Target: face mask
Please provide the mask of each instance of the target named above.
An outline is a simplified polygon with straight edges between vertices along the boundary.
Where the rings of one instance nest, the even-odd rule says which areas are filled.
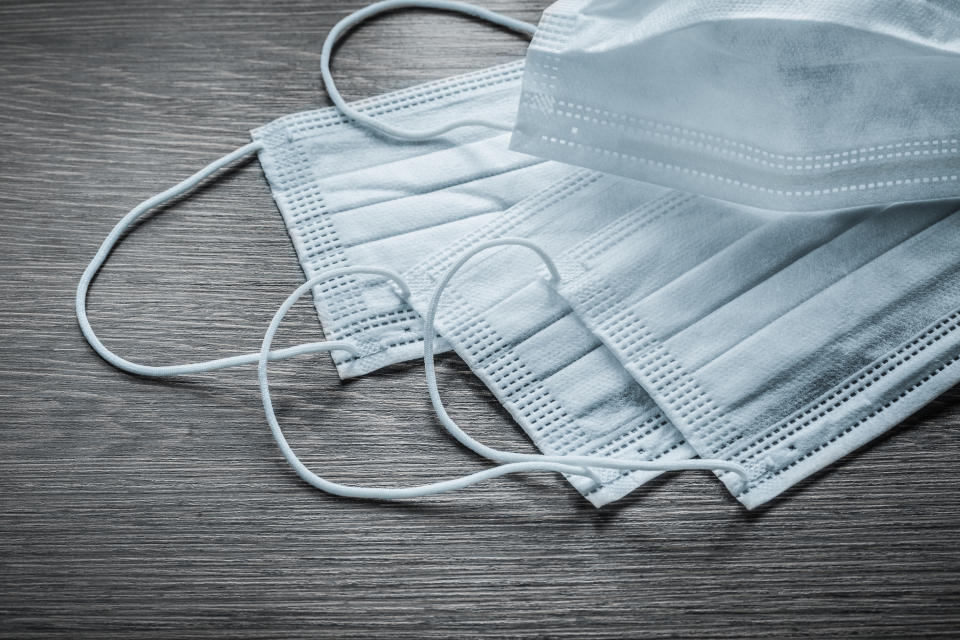
[[[750,484],[730,489],[750,509],[769,500],[802,479],[887,430],[960,379],[960,260],[955,249],[960,241],[960,214],[954,201],[851,210],[826,216],[775,215],[690,196],[664,216],[652,217],[615,239],[597,237],[558,258],[559,290],[594,333],[603,340],[701,456],[738,462],[748,469]]]
[[[469,261],[453,279],[441,286],[444,301],[433,321],[439,331],[495,395],[544,454],[554,456],[576,455],[651,460],[685,460],[694,454],[648,396],[539,273],[540,259],[532,251],[504,246]],[[524,239],[550,255],[559,255],[601,227],[611,238],[619,234],[629,211],[667,192],[662,188],[631,180],[583,171],[516,205],[488,225],[467,235],[402,275],[411,290],[410,304],[425,316],[443,275],[467,253],[505,236]],[[570,482],[597,506],[616,500],[656,475],[649,471],[593,469],[597,477],[569,476]]]
[[[711,0],[561,0],[545,11],[527,55],[524,85],[512,148],[535,155],[754,206],[795,211],[827,209],[951,197],[960,193],[960,138],[955,97],[960,91],[960,5],[953,1],[750,0],[717,3]]]

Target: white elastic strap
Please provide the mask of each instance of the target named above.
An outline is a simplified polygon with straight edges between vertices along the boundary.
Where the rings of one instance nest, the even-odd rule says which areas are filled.
[[[260,356],[259,352],[195,363],[164,366],[151,366],[138,364],[125,359],[110,351],[99,339],[92,328],[86,314],[86,300],[91,282],[108,257],[114,246],[135,221],[151,209],[186,192],[214,173],[237,160],[262,149],[262,142],[252,142],[222,157],[173,187],[139,204],[118,222],[104,240],[96,254],[86,268],[77,287],[75,305],[77,320],[85,339],[102,358],[117,368],[139,375],[154,377],[163,377],[199,373],[258,362]],[[356,354],[354,347],[348,343],[341,342],[321,341],[278,350],[267,355],[272,361],[305,354],[341,350]]]
[[[277,310],[265,334],[259,356],[258,377],[263,406],[271,432],[285,458],[301,479],[311,485],[328,493],[353,498],[376,499],[396,499],[413,498],[442,493],[462,488],[487,479],[523,471],[555,471],[577,475],[584,475],[582,470],[575,467],[547,461],[535,460],[502,465],[445,481],[422,485],[399,488],[386,488],[346,485],[326,480],[312,471],[304,465],[289,446],[276,417],[269,388],[267,365],[270,358],[270,346],[282,320],[293,304],[316,285],[326,280],[351,273],[368,273],[386,276],[396,282],[404,298],[409,298],[409,291],[402,279],[389,271],[377,268],[349,267],[329,271],[311,278],[292,293]],[[465,435],[466,440],[475,446],[482,446]]]
[[[478,453],[495,461],[514,463],[525,461],[555,462],[581,467],[579,475],[594,476],[587,472],[590,467],[627,470],[666,471],[699,470],[724,471],[737,474],[745,487],[749,478],[745,467],[735,462],[716,459],[704,459],[680,461],[652,461],[639,459],[565,455],[553,456],[505,452],[488,447],[478,442],[465,433],[447,413],[440,397],[434,364],[434,351],[435,319],[443,291],[457,271],[475,255],[490,248],[507,245],[517,245],[533,250],[545,264],[550,274],[551,281],[559,282],[560,276],[555,264],[543,249],[531,241],[521,238],[503,238],[480,243],[460,257],[439,282],[430,302],[424,322],[424,360],[426,377],[430,398],[438,418],[449,433],[464,445]]]
[[[337,89],[329,66],[333,48],[345,32],[371,17],[392,10],[407,8],[428,8],[456,12],[484,20],[532,37],[536,30],[536,25],[512,18],[471,4],[449,0],[385,0],[370,5],[347,16],[334,25],[323,44],[321,55],[321,72],[326,90],[332,101],[343,114],[358,123],[393,137],[406,140],[423,140],[436,137],[454,129],[469,126],[479,126],[508,131],[514,128],[512,124],[476,119],[463,119],[430,129],[412,130],[394,126],[362,113],[347,103]]]

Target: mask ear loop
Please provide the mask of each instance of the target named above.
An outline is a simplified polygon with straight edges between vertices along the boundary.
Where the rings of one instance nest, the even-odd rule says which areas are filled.
[[[680,461],[655,461],[597,456],[521,454],[494,449],[478,442],[465,433],[446,411],[440,397],[434,363],[434,349],[435,319],[443,291],[457,271],[478,253],[497,246],[514,245],[528,248],[538,255],[547,267],[551,282],[559,284],[560,274],[553,261],[542,248],[527,239],[519,238],[502,238],[480,243],[462,255],[446,273],[437,285],[424,319],[424,360],[426,377],[430,398],[438,418],[450,434],[460,442],[477,453],[493,460],[508,463],[535,460],[579,466],[581,473],[576,475],[585,475],[598,481],[589,468],[604,468],[624,470],[672,471],[701,470],[733,472],[738,475],[742,486],[746,488],[749,478],[746,468],[735,462],[717,459],[704,459]]]
[[[347,103],[338,91],[330,69],[330,62],[333,48],[345,32],[371,17],[388,11],[405,8],[429,8],[460,13],[486,21],[532,37],[537,29],[536,25],[500,14],[472,4],[450,0],[386,0],[374,3],[343,18],[332,28],[324,42],[321,54],[321,72],[327,93],[342,114],[360,124],[395,138],[414,141],[434,138],[454,129],[469,126],[479,126],[508,131],[512,129],[514,125],[478,119],[464,119],[429,129],[412,130],[394,126],[362,113]]]
[[[150,210],[186,192],[222,168],[264,147],[261,142],[252,142],[215,161],[175,186],[140,203],[117,223],[102,243],[96,254],[86,268],[78,284],[75,301],[76,317],[83,335],[92,348],[105,360],[115,367],[133,374],[151,377],[165,377],[200,373],[254,363],[259,360],[260,352],[194,363],[164,366],[152,366],[135,363],[118,356],[107,348],[96,335],[86,315],[86,301],[91,282],[119,240],[134,222]],[[305,354],[341,350],[357,355],[355,348],[349,343],[334,341],[320,341],[278,350],[268,354],[269,359],[278,360]]]
[[[384,488],[347,485],[326,480],[306,467],[289,446],[276,417],[269,388],[268,373],[268,363],[271,354],[270,347],[280,323],[293,304],[316,285],[326,280],[350,273],[369,273],[385,276],[391,279],[399,286],[404,297],[409,299],[409,290],[403,280],[395,274],[380,268],[351,267],[332,270],[311,278],[292,293],[277,310],[265,334],[259,355],[258,378],[263,406],[271,432],[284,457],[297,473],[299,477],[312,486],[328,493],[351,498],[374,499],[401,499],[421,497],[460,489],[484,480],[522,471],[554,471],[576,475],[583,475],[583,471],[575,467],[541,460],[525,461],[501,465],[475,473],[444,481],[429,484],[399,488]]]

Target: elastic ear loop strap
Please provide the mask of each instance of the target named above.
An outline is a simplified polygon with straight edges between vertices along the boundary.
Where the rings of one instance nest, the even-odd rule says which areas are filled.
[[[391,278],[399,287],[402,298],[410,298],[409,289],[401,278],[384,270],[359,267],[332,270],[311,278],[291,294],[278,309],[265,334],[261,349],[258,370],[258,378],[264,410],[272,434],[284,457],[304,482],[326,492],[346,497],[374,499],[400,499],[421,497],[459,489],[487,479],[518,472],[547,471],[583,476],[599,481],[589,467],[628,470],[670,471],[675,470],[722,470],[736,473],[745,479],[746,471],[740,464],[719,460],[697,460],[678,462],[664,462],[591,456],[552,456],[506,452],[483,445],[464,432],[447,414],[440,400],[433,360],[434,321],[442,291],[457,270],[477,252],[497,245],[514,244],[529,247],[543,258],[555,279],[559,277],[554,264],[538,246],[524,239],[502,239],[481,244],[465,255],[450,269],[438,285],[425,319],[425,367],[431,400],[441,422],[450,434],[462,444],[477,453],[502,464],[490,469],[441,482],[401,488],[383,488],[346,485],[326,480],[306,467],[289,446],[276,417],[269,388],[268,369],[270,346],[282,320],[291,307],[305,294],[322,281],[342,275],[346,272],[359,273],[366,271]]]
[[[413,130],[394,126],[362,113],[347,103],[338,91],[330,69],[330,62],[333,48],[345,32],[373,16],[392,10],[407,8],[428,8],[455,12],[478,18],[486,21],[532,37],[536,31],[536,25],[512,18],[471,4],[449,0],[386,0],[374,3],[343,18],[332,28],[324,42],[321,54],[321,72],[326,90],[330,98],[343,115],[367,127],[396,138],[407,140],[422,140],[436,137],[454,129],[469,126],[479,126],[509,131],[514,125],[478,119],[463,119],[429,129]]]
[[[264,147],[261,142],[252,142],[215,161],[175,186],[140,203],[117,223],[102,243],[97,252],[84,271],[77,287],[75,305],[77,320],[83,335],[92,348],[105,360],[117,368],[138,375],[153,377],[163,377],[199,373],[254,363],[259,360],[260,352],[194,363],[164,366],[150,366],[131,362],[110,351],[99,339],[91,326],[86,313],[86,300],[91,282],[119,240],[135,221],[150,210],[186,192],[222,168]],[[351,344],[337,341],[322,341],[304,344],[271,352],[268,356],[271,360],[279,360],[305,354],[341,350],[356,355],[356,350]]]

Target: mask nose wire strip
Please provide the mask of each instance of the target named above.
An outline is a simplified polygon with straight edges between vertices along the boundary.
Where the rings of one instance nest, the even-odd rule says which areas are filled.
[[[445,410],[438,389],[434,360],[435,319],[443,291],[457,271],[475,255],[490,248],[507,245],[515,245],[525,247],[535,252],[546,265],[553,283],[559,282],[560,276],[555,264],[542,248],[530,241],[522,238],[502,238],[478,244],[460,257],[439,282],[431,300],[424,321],[424,360],[426,377],[430,398],[438,418],[446,429],[459,441],[479,454],[496,461],[513,463],[528,460],[548,461],[589,468],[606,468],[624,470],[671,471],[694,470],[726,471],[737,474],[744,488],[749,479],[746,468],[735,462],[717,459],[705,459],[678,461],[655,461],[597,456],[576,456],[572,455],[554,456],[505,452],[491,448],[476,441],[463,431]],[[580,475],[594,476],[581,470]]]
[[[385,276],[393,280],[400,286],[402,295],[409,298],[409,291],[400,277],[383,269],[358,267],[331,270],[311,278],[292,293],[277,310],[265,334],[259,355],[258,378],[264,410],[272,434],[284,457],[301,479],[320,490],[343,497],[370,499],[401,499],[422,497],[460,489],[481,481],[517,472],[540,471],[553,471],[583,476],[583,471],[575,467],[537,459],[501,465],[471,474],[444,481],[429,484],[399,488],[385,488],[345,485],[324,479],[306,467],[289,446],[276,417],[269,388],[268,375],[268,364],[271,344],[281,321],[292,306],[306,293],[322,281],[350,273],[361,273],[366,272]]]
[[[423,140],[436,137],[454,129],[469,126],[479,126],[508,131],[514,128],[512,124],[476,119],[465,119],[452,122],[430,129],[413,130],[391,125],[361,112],[347,104],[337,89],[330,68],[330,61],[334,45],[339,41],[345,32],[373,16],[389,11],[406,8],[429,8],[460,13],[486,21],[532,37],[536,31],[536,25],[512,18],[475,5],[449,0],[386,0],[374,3],[347,16],[334,25],[324,42],[321,54],[321,72],[327,93],[338,109],[347,117],[360,124],[395,138],[406,140]]]
[[[236,366],[256,363],[260,356],[259,352],[195,363],[165,366],[151,366],[138,364],[125,359],[110,351],[99,339],[91,326],[86,313],[86,300],[91,282],[119,240],[135,221],[153,208],[186,192],[222,168],[242,158],[263,148],[262,142],[252,142],[218,159],[185,180],[139,204],[117,223],[102,243],[96,254],[86,268],[78,284],[75,305],[77,320],[83,335],[92,348],[105,360],[117,368],[134,374],[152,377],[161,377],[201,373]],[[305,354],[341,350],[357,355],[353,345],[344,342],[320,341],[278,350],[268,354],[269,359],[277,360]]]

